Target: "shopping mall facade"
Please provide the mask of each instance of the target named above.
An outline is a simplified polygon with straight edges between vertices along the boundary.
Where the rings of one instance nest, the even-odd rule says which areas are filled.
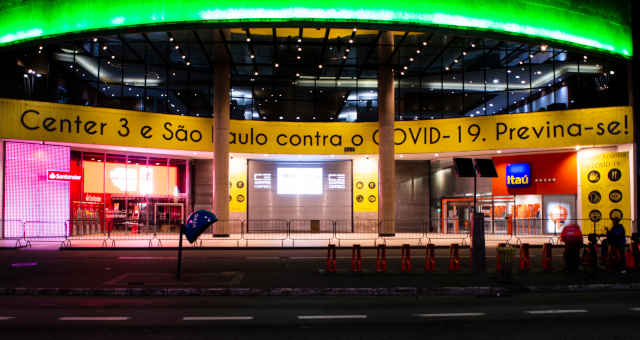
[[[316,4],[294,1],[244,2],[144,0],[136,2],[112,0],[7,1],[0,6],[0,67],[5,78],[0,86],[1,195],[0,238],[9,239],[170,237],[192,211],[209,208],[220,218],[210,236],[226,238],[276,235],[357,234],[363,237],[469,233],[476,196],[476,210],[484,215],[486,233],[497,235],[556,235],[567,223],[579,223],[586,232],[601,232],[619,217],[629,232],[636,230],[637,204],[636,115],[633,109],[632,73],[633,46],[630,1],[406,1],[397,4],[374,1],[326,1]],[[474,179],[457,176],[453,158],[493,159],[499,177]]]

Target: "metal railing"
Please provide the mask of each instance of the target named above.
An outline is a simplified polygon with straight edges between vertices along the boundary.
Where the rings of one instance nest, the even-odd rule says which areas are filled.
[[[193,246],[202,246],[208,242],[224,240],[236,242],[236,246],[248,246],[250,241],[276,241],[283,247],[288,244],[295,246],[296,242],[326,240],[330,243],[353,242],[365,242],[392,244],[396,241],[417,240],[418,245],[448,240],[465,245],[469,240],[470,230],[458,230],[452,233],[444,232],[435,227],[441,222],[436,219],[431,221],[399,219],[394,221],[383,221],[375,219],[338,220],[327,219],[293,220],[275,219],[254,219],[244,220],[236,219],[218,222],[201,236],[200,241]],[[47,242],[61,242],[63,247],[71,246],[71,242],[86,240],[100,241],[104,247],[114,247],[116,241],[128,241],[143,240],[148,242],[149,247],[164,246],[170,241],[179,241],[179,227],[159,229],[156,225],[144,225],[140,223],[121,223],[117,227],[111,220],[104,223],[97,219],[74,219],[63,222],[8,220],[0,220],[4,240],[16,240],[16,246],[28,246],[32,241]],[[517,219],[506,223],[503,228],[495,228],[494,220],[490,226],[485,219],[486,240],[513,243],[522,243],[532,239],[545,239],[556,243],[563,226],[574,223],[580,225],[585,235],[592,233],[601,235],[613,226],[613,221],[606,219],[595,222],[582,219],[574,219],[561,221],[545,219]],[[620,221],[629,235],[636,228],[636,221],[625,219]]]

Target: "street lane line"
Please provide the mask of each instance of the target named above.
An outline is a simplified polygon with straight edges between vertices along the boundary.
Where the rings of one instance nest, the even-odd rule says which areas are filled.
[[[633,307],[628,309],[631,311],[638,312],[640,312],[640,307]]]
[[[63,321],[126,321],[131,319],[130,317],[122,316],[110,316],[106,317],[59,317],[58,320]]]
[[[366,319],[368,315],[298,315],[297,318],[301,320],[317,320],[338,319]]]
[[[163,257],[145,256],[121,256],[117,258],[120,260],[165,260],[170,259],[174,260],[177,258],[175,257]]]
[[[413,314],[414,317],[430,318],[445,317],[468,317],[481,316],[485,316],[486,314],[487,313],[483,313],[479,312],[481,313],[442,313],[420,314]]]
[[[235,321],[248,320],[252,320],[255,318],[252,316],[187,316],[182,318],[185,321]]]
[[[0,321],[4,321],[13,319],[16,317],[8,316],[0,316]]]
[[[525,311],[525,313],[534,315],[549,314],[561,314],[580,313],[586,313],[589,311],[585,309],[568,309],[564,310],[558,309],[560,310],[539,310]]]
[[[263,257],[245,257],[245,260],[280,260],[281,258],[282,257],[274,256],[265,256]]]

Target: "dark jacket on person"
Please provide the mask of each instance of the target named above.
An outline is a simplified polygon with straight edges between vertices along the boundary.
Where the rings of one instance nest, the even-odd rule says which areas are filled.
[[[611,243],[611,244],[615,246],[622,247],[626,244],[626,235],[625,230],[622,224],[618,223],[616,223],[608,233],[607,237]]]

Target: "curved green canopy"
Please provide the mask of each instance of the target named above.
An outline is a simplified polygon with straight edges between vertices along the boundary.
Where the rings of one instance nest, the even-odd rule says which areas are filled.
[[[294,21],[327,22],[386,23],[437,26],[475,30],[485,30],[543,39],[628,57],[633,54],[628,1],[602,0],[406,0],[400,1],[378,0],[235,0],[33,0],[5,0],[0,3],[0,47],[36,39],[74,33],[141,26],[160,26],[169,24],[218,22],[223,23],[270,22],[284,23]]]

